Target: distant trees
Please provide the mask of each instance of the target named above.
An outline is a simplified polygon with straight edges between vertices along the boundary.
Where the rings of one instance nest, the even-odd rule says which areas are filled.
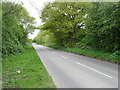
[[[3,56],[12,54],[19,53],[21,51],[22,51],[23,48],[26,43],[27,39],[27,35],[29,31],[30,33],[30,29],[29,28],[33,29],[31,28],[35,27],[33,26],[34,20],[34,18],[30,17],[28,13],[24,7],[20,4],[16,4],[11,2],[2,2],[2,52]]]
[[[120,50],[120,28],[120,2],[94,2],[90,3],[84,2],[76,2],[78,3],[72,2],[52,2],[54,3],[49,3],[45,5],[44,9],[42,10],[41,17],[42,21],[45,23],[42,27],[41,29],[43,30],[47,30],[53,33],[55,39],[55,43],[62,45],[66,47],[90,48],[94,48],[102,50],[109,52],[114,52]],[[38,35],[37,39],[39,37]]]
[[[52,33],[49,31],[45,30],[41,30],[39,34],[38,33],[37,37],[34,38],[34,42],[41,44],[46,43],[46,44],[50,44],[55,42],[55,38],[53,34],[54,33]]]

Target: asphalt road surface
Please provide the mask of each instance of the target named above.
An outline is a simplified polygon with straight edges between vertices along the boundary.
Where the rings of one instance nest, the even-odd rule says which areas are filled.
[[[116,64],[111,63],[99,60],[84,56],[71,53],[59,50],[54,49],[40,45],[34,43],[32,44],[37,52],[43,63],[53,80],[57,88],[118,88],[118,65]]]

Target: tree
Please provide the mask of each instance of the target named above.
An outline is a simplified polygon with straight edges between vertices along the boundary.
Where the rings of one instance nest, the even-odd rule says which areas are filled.
[[[2,2],[2,12],[3,10],[2,15],[2,52],[3,56],[13,54],[18,53],[23,50],[23,48],[26,43],[27,39],[27,35],[29,31],[28,29],[25,29],[29,27],[29,25],[32,25],[34,21],[35,20],[31,17],[29,15],[25,8],[20,4],[16,4],[11,2]]]
[[[120,24],[120,12],[118,12],[120,9],[120,2],[113,2],[109,3],[101,2],[96,2],[98,3],[93,3],[88,13],[88,18],[86,20],[86,29],[85,27],[86,31],[86,38],[84,40],[86,41],[86,45],[87,44],[94,48],[104,49],[106,51],[113,52],[120,49],[120,37],[119,32],[120,34],[120,30],[119,26],[120,28],[119,22]]]
[[[53,33],[50,32],[46,30],[41,30],[39,34],[38,33],[37,37],[35,37],[33,41],[34,41],[39,44],[44,44],[42,43],[49,44],[56,42],[55,41],[55,39]]]
[[[42,21],[45,23],[42,28],[44,30],[48,30],[53,33],[55,38],[56,38],[56,43],[58,43],[64,46],[69,47],[73,47],[77,41],[78,42],[80,39],[81,36],[82,38],[84,31],[83,27],[84,25],[84,18],[85,20],[84,16],[86,15],[87,5],[88,7],[89,3],[77,2],[78,3],[74,2],[56,2],[52,3],[48,3],[44,8],[42,11],[41,16]]]

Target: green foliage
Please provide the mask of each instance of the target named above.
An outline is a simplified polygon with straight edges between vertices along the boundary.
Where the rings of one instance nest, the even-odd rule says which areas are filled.
[[[120,30],[119,26],[120,28],[119,22],[120,24],[120,11],[119,13],[120,9],[120,2],[113,3],[115,2],[110,3],[106,2],[108,3],[103,2],[99,3],[100,2],[96,3],[93,3],[88,12],[88,18],[86,20],[86,29],[85,27],[86,33],[86,38],[84,38],[84,40],[86,43],[87,44],[94,48],[104,49],[106,51],[113,52],[119,49],[120,49]]]
[[[118,53],[118,52],[115,53],[116,54],[111,53],[108,53],[101,51],[91,49],[87,49],[75,48],[66,48],[66,47],[55,44],[46,44],[48,45],[44,44],[43,45],[51,47],[56,49],[63,50],[68,52],[72,52],[73,53],[87,56],[99,59],[106,61],[109,61],[115,63],[119,63],[120,65],[120,56],[117,55],[116,53]],[[119,53],[120,54],[120,51]]]
[[[72,47],[86,49],[94,49],[101,50],[107,52],[111,52],[113,53],[120,50],[120,26],[120,2],[94,2],[90,3],[84,2],[52,2],[54,3],[50,3],[46,4],[42,11],[41,16],[41,18],[44,23],[44,25],[39,28],[42,30],[46,30],[51,32],[52,33],[53,33],[55,39],[54,43],[58,44],[62,46],[68,47]],[[46,38],[38,39],[40,43],[40,40],[44,41],[47,37]],[[39,37],[38,35],[37,39]]]
[[[45,44],[49,44],[55,42],[55,39],[53,33],[50,32],[46,30],[42,31],[44,30],[41,30],[37,37],[32,41],[40,44],[47,43]]]
[[[116,55],[119,55],[120,57],[120,50],[118,51],[119,50],[115,51],[116,52],[112,54]]]
[[[2,82],[3,88],[18,88],[16,89],[21,88],[55,88],[55,85],[53,83],[51,78],[45,68],[43,64],[39,58],[36,52],[32,46],[30,45],[28,46],[27,46],[21,54],[14,55],[3,58],[2,66],[3,64],[2,71]],[[20,73],[17,72],[20,71]]]
[[[2,4],[0,2],[0,51],[2,51]],[[2,54],[2,52],[0,52],[0,57]]]
[[[3,56],[4,56],[17,53],[21,52],[23,49],[24,45],[26,45],[27,39],[27,35],[29,31],[30,33],[30,31],[29,27],[34,25],[31,25],[35,22],[33,22],[34,18],[30,17],[26,10],[22,5],[13,3],[11,2],[2,2],[2,12],[3,10],[2,15],[2,52]]]
[[[90,3],[76,2],[78,3],[74,2],[55,2],[53,3],[48,3],[44,8],[42,11],[41,18],[44,23],[46,23],[40,28],[43,30],[48,30],[53,33],[56,40],[56,44],[57,43],[61,45],[63,45],[67,47],[73,47],[77,41],[78,41],[82,38],[84,34],[84,28],[83,30],[84,23],[84,19],[86,19],[82,16],[85,16],[87,8],[89,4]]]

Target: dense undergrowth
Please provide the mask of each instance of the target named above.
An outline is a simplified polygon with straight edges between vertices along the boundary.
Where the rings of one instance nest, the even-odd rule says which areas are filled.
[[[34,18],[29,16],[28,12],[27,11],[21,4],[17,4],[12,2],[3,2],[1,3],[0,4],[1,6],[2,4],[2,55],[3,57],[14,54],[19,53],[20,53],[22,50],[23,52],[24,46],[26,46],[26,42],[28,41],[27,35],[29,31],[30,32],[33,26],[34,20]]]

